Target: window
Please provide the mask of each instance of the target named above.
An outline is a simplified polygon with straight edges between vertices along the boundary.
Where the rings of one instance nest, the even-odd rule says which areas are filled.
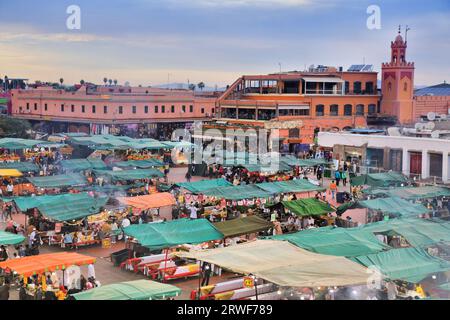
[[[203,108],[201,108],[201,113],[204,114],[205,113],[205,109]]]
[[[61,112],[64,112],[64,104],[61,104]]]
[[[316,105],[316,116],[324,116],[324,105]]]
[[[37,103],[34,103],[34,110],[37,110]]]
[[[75,106],[73,105],[71,105],[71,111],[72,113],[75,112]]]
[[[359,116],[363,116],[364,114],[364,105],[360,104],[356,105],[356,115]]]
[[[118,111],[119,114],[123,114],[123,106],[119,106]]]
[[[48,110],[48,106],[47,102],[44,106],[44,110],[47,111]]]
[[[185,113],[186,111],[186,107],[184,104],[182,107],[182,112]]]
[[[193,111],[193,105],[190,105],[189,110],[190,113],[194,112]]]
[[[333,116],[338,116],[339,108],[339,106],[335,104],[334,104],[330,106],[330,115]]]
[[[158,106],[155,106],[154,109],[154,113],[158,113]]]
[[[391,91],[392,89],[392,84],[390,81],[388,84],[388,91]]]
[[[95,114],[96,112],[96,107],[94,104],[92,107],[92,113]]]
[[[370,104],[369,106],[368,104],[368,114],[371,115],[376,113],[376,108],[378,107],[374,104]]]
[[[357,81],[355,82],[354,83],[354,88],[353,92],[358,94],[361,93],[361,82]]]
[[[348,104],[347,103],[344,107],[344,116],[352,116],[352,105]]]
[[[26,109],[29,110],[30,109],[30,105],[28,102],[26,105]]]
[[[82,113],[85,113],[85,105],[82,105]]]
[[[408,85],[406,81],[404,84],[404,91],[406,92],[408,89]]]
[[[215,108],[212,108],[211,113],[214,114],[215,112]]]
[[[148,106],[144,106],[144,112],[147,114],[149,110],[149,107]]]
[[[161,107],[161,113],[165,113],[165,107],[163,104]]]
[[[349,81],[345,81],[345,94],[348,94],[350,90],[350,83]]]
[[[171,107],[171,112],[174,113],[175,113],[175,107],[173,104]]]
[[[374,92],[374,86],[373,82],[366,82],[366,87],[365,92],[368,94],[373,94]]]
[[[136,106],[132,106],[132,113],[135,114],[136,114]]]
[[[107,114],[108,112],[108,107],[106,106],[104,106],[103,109],[104,114]]]

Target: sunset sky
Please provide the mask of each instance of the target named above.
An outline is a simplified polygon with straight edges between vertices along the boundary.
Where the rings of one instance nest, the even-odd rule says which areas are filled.
[[[120,84],[128,81],[133,85],[153,85],[166,83],[170,73],[170,82],[204,82],[209,86],[230,84],[242,74],[278,72],[280,62],[283,70],[303,70],[306,66],[319,64],[348,67],[352,64],[370,63],[379,71],[382,63],[390,58],[390,41],[396,37],[399,24],[410,26],[407,60],[416,62],[416,85],[431,85],[449,80],[450,60],[450,2],[446,0],[383,0],[197,0],[57,0],[18,0],[10,1],[0,0],[0,76],[23,77],[31,80],[56,81],[61,77],[68,83],[87,81],[101,83],[104,77],[118,79]],[[382,30],[370,30],[366,28],[367,8],[371,3],[381,6]],[[73,4],[81,7],[81,30],[72,31],[66,28],[66,8]]]

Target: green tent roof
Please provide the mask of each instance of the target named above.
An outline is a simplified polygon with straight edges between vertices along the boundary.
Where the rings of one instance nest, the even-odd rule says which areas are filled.
[[[45,141],[28,139],[14,138],[4,138],[0,139],[0,148],[16,150],[31,148],[32,148],[40,144],[44,144],[48,142]]]
[[[278,182],[266,183],[257,184],[258,187],[263,190],[269,192],[273,194],[286,193],[299,193],[303,192],[322,191],[326,190],[323,187],[314,185],[307,180],[303,179],[296,180],[282,181]]]
[[[274,226],[273,224],[257,216],[250,216],[246,217],[214,223],[215,228],[221,232],[226,237],[235,237],[239,236],[258,232],[266,230]]]
[[[381,173],[369,174],[355,177],[351,179],[352,186],[367,185],[374,187],[387,187],[393,185],[400,185],[401,183],[405,183],[409,180],[405,176],[399,173],[393,172],[388,172],[386,173]]]
[[[61,161],[61,165],[64,170],[67,171],[75,171],[73,172],[80,171],[98,169],[105,169],[107,168],[105,163],[100,159],[74,159],[70,160],[65,160]]]
[[[327,165],[332,164],[332,162],[328,162],[324,159],[300,159],[293,156],[284,156],[279,160],[282,162],[290,166],[308,167],[312,167],[320,165]]]
[[[167,142],[163,142],[152,139],[135,139],[128,137],[124,136],[104,135],[93,135],[95,136],[83,137],[72,137],[70,141],[73,143],[90,147],[91,148],[101,150],[119,150],[134,149],[138,150],[143,149],[157,150],[159,149],[174,148],[172,147],[178,143]]]
[[[203,191],[214,188],[232,186],[232,184],[226,180],[224,179],[216,179],[212,180],[203,180],[195,182],[185,183],[177,183],[177,186],[179,186],[188,190],[193,193],[200,193]]]
[[[332,212],[337,211],[329,205],[329,204],[314,198],[303,198],[305,199],[300,199],[292,201],[283,201],[282,203],[284,207],[288,209],[293,213],[299,216],[318,216],[325,215]]]
[[[390,196],[397,197],[409,200],[422,199],[432,198],[446,196],[450,196],[450,188],[435,186],[425,186],[421,187],[404,187],[389,189],[381,189],[381,188],[365,190],[364,193],[376,195],[386,195]]]
[[[203,194],[207,196],[211,196],[219,198],[223,198],[227,200],[238,200],[258,198],[264,198],[271,197],[272,193],[260,189],[257,185],[251,184],[249,185],[244,185],[224,187],[220,187],[209,189],[202,191]]]
[[[392,248],[384,244],[377,239],[374,234],[365,230],[358,229],[330,228],[326,228],[312,229],[291,234],[281,235],[270,237],[270,239],[288,241],[304,249],[321,254],[340,256],[351,257],[376,253],[382,251],[391,249]]]
[[[110,177],[114,181],[140,180],[142,179],[159,177],[160,178],[165,176],[160,170],[154,169],[136,169],[134,170],[121,170],[117,171],[109,170],[94,170],[94,173],[98,176],[105,176]]]
[[[99,213],[102,207],[106,205],[108,198],[105,197],[101,198],[94,198],[85,193],[81,193],[77,194],[47,195],[44,196],[28,197],[18,197],[13,200],[21,211],[25,211],[29,209],[37,208],[45,217],[51,220],[65,222],[63,221],[78,220],[88,216],[94,215]]]
[[[0,163],[0,169],[15,169],[23,173],[28,172],[39,172],[40,170],[38,165],[34,163],[30,162],[13,162],[11,163]]]
[[[363,201],[358,202],[360,206],[374,210],[379,210],[388,213],[401,216],[417,216],[428,212],[427,208],[420,204],[416,204],[400,198],[392,197],[390,198],[381,198]]]
[[[134,167],[144,169],[155,167],[161,167],[165,165],[164,162],[161,161],[157,159],[149,159],[147,160],[135,160],[116,162],[111,164],[111,166],[115,167],[124,168]]]
[[[416,248],[406,248],[402,249],[396,249],[374,254],[352,258],[355,261],[367,267],[373,266],[379,269],[381,273],[390,279],[407,281],[413,283],[417,283],[431,275],[440,272],[445,272],[450,270],[450,262],[441,259],[430,255],[424,249]]]
[[[180,219],[167,222],[146,224],[132,225],[124,229],[125,234],[137,239],[140,244],[153,250],[162,249],[184,244],[196,244],[214,240],[222,239],[223,235],[206,219],[198,219],[194,220],[186,219]]]
[[[0,245],[16,245],[22,243],[25,239],[25,237],[24,236],[11,233],[2,231],[0,231]]]
[[[57,188],[75,186],[80,185],[84,185],[87,183],[86,179],[82,176],[78,174],[62,174],[64,175],[45,176],[35,177],[31,177],[27,178],[35,187],[46,188]]]
[[[102,286],[94,289],[78,293],[72,296],[77,300],[95,300],[93,301],[102,300],[157,300],[177,296],[181,293],[181,289],[171,285],[153,281],[145,280],[136,280],[138,281],[125,282]]]

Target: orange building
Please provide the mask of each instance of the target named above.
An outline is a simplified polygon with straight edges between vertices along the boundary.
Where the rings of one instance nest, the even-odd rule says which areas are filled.
[[[304,72],[297,71],[265,75],[247,75],[237,79],[218,100],[217,106],[218,116],[221,122],[226,121],[229,126],[236,124],[257,126],[264,127],[266,122],[298,121],[298,129],[280,130],[280,135],[284,140],[284,144],[313,144],[315,134],[318,130],[327,131],[367,126],[366,116],[376,114],[380,111],[379,96],[377,88],[377,73],[372,71],[372,66],[368,65],[351,66],[348,71],[331,67],[320,66]]]

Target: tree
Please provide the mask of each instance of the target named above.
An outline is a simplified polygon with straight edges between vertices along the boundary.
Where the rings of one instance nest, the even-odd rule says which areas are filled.
[[[114,85],[117,86],[118,80],[116,79],[114,79]]]
[[[85,84],[85,81],[84,80],[80,80],[80,84],[83,85]]]
[[[189,90],[195,91],[196,85],[194,84],[189,84]]]
[[[205,86],[204,82],[201,82],[197,84],[197,86],[202,92],[203,90],[205,87]]]
[[[111,87],[113,81],[111,80],[113,79],[109,79],[108,82]]]
[[[62,86],[64,82],[64,79],[62,78],[60,78],[59,81],[61,85]]]
[[[25,138],[29,136],[27,131],[31,130],[31,124],[26,120],[19,119],[8,117],[0,117],[0,136],[4,137]]]
[[[105,76],[105,78],[103,78],[103,81],[106,87],[108,80]]]

